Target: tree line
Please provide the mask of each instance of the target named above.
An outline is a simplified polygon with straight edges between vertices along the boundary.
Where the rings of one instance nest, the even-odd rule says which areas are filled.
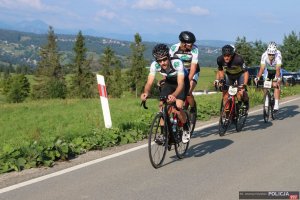
[[[61,55],[58,50],[57,39],[53,27],[49,26],[46,44],[40,48],[39,55],[40,59],[34,72],[27,67],[19,67],[15,69],[10,65],[4,68],[0,68],[1,75],[0,84],[0,92],[5,95],[8,102],[23,102],[28,96],[33,99],[72,98],[93,98],[98,95],[96,77],[96,73],[102,74],[105,78],[106,86],[109,97],[120,98],[125,90],[134,93],[137,98],[143,90],[143,86],[147,78],[148,71],[145,66],[149,66],[150,62],[145,59],[144,53],[146,49],[141,37],[137,32],[134,36],[134,41],[130,44],[131,55],[125,60],[129,65],[123,73],[121,70],[122,64],[120,60],[116,55],[112,48],[106,46],[99,60],[100,71],[93,73],[92,66],[93,58],[87,55],[87,50],[84,37],[81,31],[78,32],[73,49],[74,55],[71,63],[66,66],[61,65]],[[293,31],[290,35],[284,36],[283,45],[279,46],[279,50],[281,50],[283,58],[284,68],[290,71],[297,71],[300,67],[300,36]],[[267,44],[261,41],[247,42],[246,37],[237,37],[235,44],[237,53],[242,55],[247,66],[255,66],[259,65],[261,55],[267,49]],[[25,74],[34,74],[31,87],[28,78]]]
[[[99,72],[93,72],[91,66],[93,58],[87,56],[87,49],[85,43],[85,38],[80,30],[77,36],[73,49],[74,55],[72,62],[67,66],[63,66],[60,62],[60,56],[57,45],[57,38],[51,25],[48,30],[47,43],[39,51],[40,60],[34,73],[33,84],[31,87],[25,72],[21,70],[19,74],[10,68],[4,69],[1,79],[1,91],[6,97],[8,102],[23,102],[28,96],[33,99],[72,98],[93,98],[97,96],[97,90],[96,73],[102,74],[105,78],[107,91],[109,96],[118,98],[122,96],[123,91],[129,91],[134,92],[138,96],[142,90],[142,86],[147,76],[147,71],[145,67],[149,64],[144,57],[145,46],[142,43],[142,38],[137,32],[134,37],[134,41],[130,46],[131,54],[128,60],[130,66],[125,73],[121,73],[121,62],[110,47],[106,47],[100,57],[99,62],[101,67]],[[66,71],[69,72],[68,81]]]
[[[278,45],[278,49],[281,51],[282,55],[283,64],[283,68],[289,71],[298,71],[300,68],[300,32],[297,36],[296,32],[292,31],[289,35],[285,35],[283,40],[283,44],[282,45]],[[259,66],[261,58],[261,54],[262,55],[264,51],[266,51],[268,44],[264,43],[260,40],[258,40],[254,42],[247,42],[246,37],[237,37],[235,44],[236,49],[237,53],[241,54],[243,57],[247,66]]]

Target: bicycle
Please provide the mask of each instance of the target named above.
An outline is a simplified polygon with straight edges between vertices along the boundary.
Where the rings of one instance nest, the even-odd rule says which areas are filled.
[[[222,97],[221,104],[220,114],[219,125],[219,134],[220,136],[224,136],[226,132],[232,123],[233,121],[235,124],[237,133],[238,132],[240,132],[243,128],[245,124],[248,115],[248,111],[243,101],[240,104],[237,99],[237,92],[242,88],[236,85],[224,85],[222,89],[223,92],[227,86],[228,88],[228,97],[227,101],[223,104],[223,99]]]
[[[169,104],[167,101],[167,96],[161,96],[160,99],[163,103],[163,107],[155,116],[151,124],[148,136],[148,150],[150,161],[153,167],[157,168],[161,167],[165,158],[167,150],[171,150],[172,145],[176,146],[175,147],[175,151],[176,155],[181,160],[185,155],[189,146],[189,140],[186,144],[182,142],[183,128],[183,123],[179,121],[177,123],[177,114],[173,113],[169,114],[169,110],[173,108],[177,109],[176,104]],[[184,111],[187,118],[188,125],[189,127],[188,115],[186,111]],[[147,109],[145,101],[141,104]]]
[[[197,117],[197,105],[195,100],[193,96],[193,98],[195,103],[194,108],[194,109],[192,112],[191,109],[190,105],[186,97],[183,108],[187,113],[189,117],[190,123],[190,134],[192,137],[192,134],[194,131],[196,125]],[[164,83],[165,80],[163,79],[164,80],[160,80],[157,85],[159,90],[160,91],[161,91],[161,87],[163,87]]]
[[[277,82],[272,79],[266,79],[263,84],[263,88],[265,89],[264,97],[263,110],[263,114],[264,122],[266,123],[269,121],[270,115],[273,120],[275,120],[276,116],[275,112],[274,111],[275,98],[274,97],[274,87],[272,87],[272,83],[275,82]]]
[[[195,104],[193,109],[195,110],[191,111],[191,108],[189,103],[186,98],[185,100],[183,109],[187,112],[190,120],[190,131],[191,137],[196,125],[197,117],[197,105],[195,99],[194,100]]]

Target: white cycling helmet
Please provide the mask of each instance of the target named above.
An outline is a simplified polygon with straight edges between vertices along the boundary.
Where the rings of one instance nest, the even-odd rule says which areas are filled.
[[[277,50],[277,46],[275,42],[270,42],[267,49],[267,53],[270,54],[275,54]]]

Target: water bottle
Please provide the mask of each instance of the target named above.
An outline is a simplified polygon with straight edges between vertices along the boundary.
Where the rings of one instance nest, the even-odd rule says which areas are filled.
[[[173,116],[172,129],[172,130],[175,134],[177,131],[177,118],[174,114]]]

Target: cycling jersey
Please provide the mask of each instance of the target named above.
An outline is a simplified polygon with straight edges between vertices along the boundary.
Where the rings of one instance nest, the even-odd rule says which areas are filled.
[[[198,48],[197,46],[193,44],[192,49],[188,51],[184,51],[180,49],[180,43],[178,43],[173,45],[172,45],[169,52],[171,57],[180,59],[183,63],[184,67],[188,70],[188,72],[190,71],[191,63],[193,63],[197,64],[197,67],[193,79],[196,83],[198,81],[200,69],[198,62]]]
[[[163,76],[167,78],[165,79],[171,82],[176,82],[177,84],[177,74],[182,74],[186,76],[187,76],[187,71],[184,69],[183,64],[180,59],[173,59],[171,60],[170,61],[170,66],[169,68],[165,70],[162,68],[161,68],[160,64],[155,61],[153,61],[150,67],[150,74],[153,75],[155,75],[157,71],[158,72],[163,75]]]
[[[281,66],[282,64],[282,58],[281,53],[278,49],[275,54],[275,58],[271,61],[269,60],[267,51],[262,54],[261,59],[261,65],[265,65],[268,70],[274,71],[276,70],[276,66]]]
[[[228,75],[239,75],[247,71],[247,68],[244,62],[244,60],[240,55],[235,53],[232,58],[230,62],[228,63],[225,62],[223,56],[220,56],[217,58],[218,70],[224,70],[225,68],[225,73]]]
[[[177,81],[177,75],[180,74],[184,75],[184,86],[183,90],[177,97],[178,99],[185,100],[186,97],[188,93],[190,85],[189,83],[187,70],[183,67],[183,64],[181,60],[177,59],[174,59],[170,60],[170,65],[168,69],[164,70],[160,65],[160,64],[155,61],[153,61],[150,67],[150,71],[149,75],[154,75],[155,77],[156,72],[158,72],[164,76],[166,78],[164,86],[162,88],[160,95],[162,96],[166,96],[170,94],[176,90],[178,84]]]

